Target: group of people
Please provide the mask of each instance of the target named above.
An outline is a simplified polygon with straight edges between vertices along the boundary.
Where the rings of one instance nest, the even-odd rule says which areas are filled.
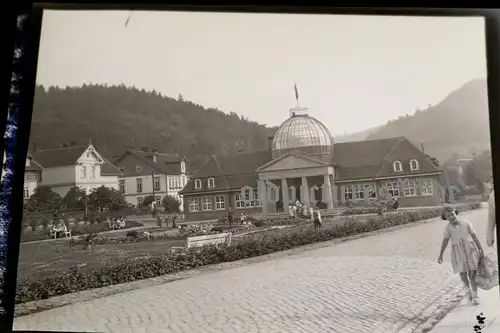
[[[314,223],[315,229],[321,229],[322,225],[322,223],[321,214],[319,209],[314,209],[312,206],[308,208],[306,205],[302,204],[302,203],[298,198],[294,204],[291,203],[288,208],[289,213],[290,217],[295,217],[299,215],[303,217],[310,217],[313,223]]]
[[[460,276],[467,289],[467,298],[475,305],[479,305],[478,291],[478,286],[476,282],[476,277],[481,259],[484,257],[484,250],[471,222],[466,220],[458,219],[458,211],[448,205],[443,208],[441,218],[449,222],[446,226],[443,235],[443,239],[438,260],[439,265],[443,262],[443,254],[449,243],[451,243],[451,261],[454,272]],[[489,207],[488,215],[486,239],[486,243],[488,247],[493,247],[495,238],[495,232],[496,220],[495,211],[494,192],[492,192],[488,202]]]

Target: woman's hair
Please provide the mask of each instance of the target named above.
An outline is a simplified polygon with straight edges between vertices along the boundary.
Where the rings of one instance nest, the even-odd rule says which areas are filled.
[[[442,209],[441,212],[441,216],[442,220],[447,220],[446,215],[446,213],[451,212],[455,212],[456,216],[457,215],[459,214],[458,210],[453,207],[454,206],[449,205],[445,205]]]

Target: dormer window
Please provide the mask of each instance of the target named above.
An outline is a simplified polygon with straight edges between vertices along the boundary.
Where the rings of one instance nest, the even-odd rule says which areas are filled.
[[[138,173],[142,171],[142,167],[141,164],[136,164],[136,172]]]
[[[124,166],[119,166],[119,168],[118,168],[122,174],[124,171]]]
[[[195,189],[201,189],[202,185],[201,187],[201,181],[200,179],[196,179],[195,182]]]
[[[208,181],[208,187],[211,188],[215,188],[215,179],[213,178],[209,178]]]
[[[181,163],[181,173],[185,173],[185,163],[183,160]]]
[[[419,170],[419,164],[417,160],[416,159],[412,159],[410,162],[410,165],[411,171],[415,171]]]
[[[393,164],[393,168],[395,172],[401,172],[403,171],[402,164],[400,161],[395,161]]]

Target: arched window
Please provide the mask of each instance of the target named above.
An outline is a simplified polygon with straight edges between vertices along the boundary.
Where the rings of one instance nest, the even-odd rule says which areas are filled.
[[[215,182],[214,178],[209,178],[208,181],[208,187],[211,188],[215,188]]]
[[[400,161],[396,161],[393,163],[393,167],[394,171],[398,172],[402,172],[403,171],[402,164]]]
[[[201,181],[200,179],[196,179],[195,182],[195,189],[199,189],[203,186],[201,186]]]
[[[417,160],[416,159],[412,159],[410,162],[410,167],[412,171],[420,170],[419,169],[419,164]]]

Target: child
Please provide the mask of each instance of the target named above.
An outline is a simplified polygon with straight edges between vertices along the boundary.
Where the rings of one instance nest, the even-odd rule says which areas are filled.
[[[322,222],[321,215],[318,209],[317,209],[312,212],[312,217],[314,224],[315,230],[317,230],[321,229],[322,225]]]
[[[477,285],[475,281],[479,259],[484,253],[481,245],[471,223],[465,220],[458,220],[457,217],[458,212],[450,206],[445,206],[442,211],[441,219],[449,221],[444,230],[443,239],[438,262],[440,265],[443,261],[443,254],[447,246],[449,241],[451,241],[451,261],[454,272],[459,274],[468,291],[467,294],[469,299],[474,305],[478,305],[479,301],[477,291]]]

